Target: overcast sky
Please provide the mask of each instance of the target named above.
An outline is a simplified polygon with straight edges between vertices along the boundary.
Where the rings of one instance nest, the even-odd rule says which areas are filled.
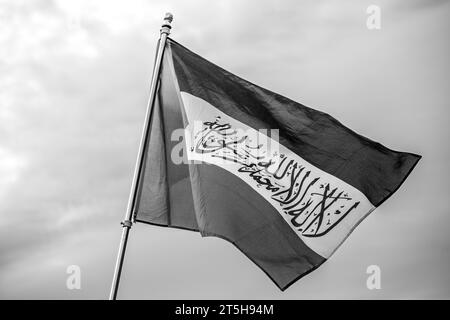
[[[155,47],[162,19],[167,10],[174,14],[172,37],[203,57],[250,81],[332,115],[352,129],[393,149],[421,154],[423,158],[401,189],[361,224],[329,261],[282,293],[265,274],[232,245],[220,239],[200,237],[198,233],[138,224],[132,229],[118,298],[234,298],[238,299],[367,298],[450,298],[450,271],[449,94],[450,73],[449,58],[450,2],[437,0],[391,1],[224,1],[132,1],[39,1],[0,0],[0,298],[77,299],[103,299],[108,297],[121,230],[120,225],[125,209],[144,116]],[[381,30],[368,30],[366,9],[371,3],[381,7]],[[370,264],[381,267],[381,290],[368,290],[366,269]],[[68,290],[66,267],[77,264],[81,269],[81,290]]]

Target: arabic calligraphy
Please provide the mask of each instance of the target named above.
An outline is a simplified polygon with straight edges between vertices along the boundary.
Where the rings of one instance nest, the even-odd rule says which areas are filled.
[[[267,142],[260,142],[261,135],[259,136],[233,128],[231,124],[222,121],[220,116],[217,116],[214,121],[204,121],[202,125],[194,134],[194,139],[189,151],[202,155],[206,155],[223,161],[239,164],[236,175],[246,175],[257,189],[264,189],[269,195],[272,203],[276,203],[279,209],[286,215],[285,219],[290,223],[293,228],[306,237],[321,237],[330,231],[349,214],[357,208],[360,202],[355,200],[344,190],[339,186],[334,186],[324,178],[314,173],[307,165],[299,163],[294,156],[271,149]]]

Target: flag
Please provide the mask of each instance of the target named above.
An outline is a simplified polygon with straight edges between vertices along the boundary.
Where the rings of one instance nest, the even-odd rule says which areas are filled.
[[[391,150],[354,132],[326,113],[315,110],[251,83],[215,65],[168,38],[163,58],[158,95],[151,112],[149,136],[146,141],[143,172],[140,178],[134,214],[136,221],[157,225],[198,231],[202,236],[215,236],[229,241],[265,272],[282,291],[327,260],[364,218],[393,194],[404,181],[420,159],[419,155]]]

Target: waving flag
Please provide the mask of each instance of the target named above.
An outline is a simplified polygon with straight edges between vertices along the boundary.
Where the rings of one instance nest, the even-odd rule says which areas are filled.
[[[151,128],[146,149],[144,171],[140,181],[135,212],[136,221],[197,231],[203,236],[216,236],[231,242],[266,273],[281,290],[320,265],[333,253],[363,219],[397,190],[420,159],[419,155],[391,150],[350,130],[328,114],[310,108],[244,80],[211,63],[169,38],[164,55],[158,97],[151,114]]]

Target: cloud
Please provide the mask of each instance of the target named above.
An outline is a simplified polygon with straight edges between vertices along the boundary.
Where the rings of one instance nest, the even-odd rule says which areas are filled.
[[[236,297],[237,286],[240,298],[374,297],[364,288],[366,263],[379,263],[385,266],[390,285],[376,297],[441,297],[450,295],[444,266],[448,266],[448,237],[445,233],[448,222],[446,196],[449,186],[445,179],[449,149],[444,147],[449,130],[446,124],[449,44],[445,33],[449,6],[430,6],[425,10],[405,10],[382,0],[382,30],[376,34],[365,29],[366,3],[353,1],[344,4],[322,1],[285,1],[282,6],[276,1],[135,1],[4,1],[0,7],[0,181],[0,298],[106,298],[120,233],[119,223],[125,209],[145,110],[156,39],[164,11],[172,11],[175,15],[173,37],[210,60],[251,81],[334,115],[355,130],[391,146],[424,154],[424,160],[402,190],[371,217],[360,228],[328,263],[284,294],[279,294],[263,274],[230,245],[217,239],[202,239],[196,234],[136,225],[133,229],[123,291],[125,297],[173,297],[175,290],[180,297]],[[80,293],[65,289],[66,267],[71,264],[82,265],[84,288]],[[420,274],[414,284],[408,284],[408,277],[396,277],[401,268],[408,268],[408,274]],[[430,260],[435,263],[434,274],[426,275]],[[408,255],[404,258],[393,257],[390,252]],[[175,277],[177,281],[168,286],[166,280]],[[151,284],[159,290],[146,290]],[[430,197],[441,199],[430,204]],[[348,291],[335,290],[345,285]],[[201,284],[196,279],[209,279]]]

